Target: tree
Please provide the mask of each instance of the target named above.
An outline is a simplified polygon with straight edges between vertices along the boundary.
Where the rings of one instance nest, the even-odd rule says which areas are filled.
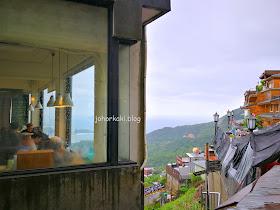
[[[165,175],[161,178],[160,183],[160,184],[165,185],[166,181],[166,175]]]

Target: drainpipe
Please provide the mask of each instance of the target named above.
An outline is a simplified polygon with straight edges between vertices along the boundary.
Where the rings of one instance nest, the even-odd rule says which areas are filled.
[[[144,159],[142,164],[140,168],[141,172],[143,170],[147,162],[148,157],[147,150],[146,131],[146,79],[147,61],[147,48],[146,29],[146,25],[145,27],[144,25],[142,34],[141,51],[141,63],[143,74],[143,83],[144,81],[143,87],[143,91],[144,95],[143,100],[143,108],[144,112],[143,117],[144,129]]]

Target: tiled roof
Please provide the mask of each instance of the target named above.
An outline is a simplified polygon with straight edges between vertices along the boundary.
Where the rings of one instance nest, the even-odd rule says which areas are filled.
[[[280,119],[280,114],[278,113],[263,113],[257,116],[267,118],[276,119]]]
[[[280,73],[276,74],[271,75],[271,77],[280,77]]]

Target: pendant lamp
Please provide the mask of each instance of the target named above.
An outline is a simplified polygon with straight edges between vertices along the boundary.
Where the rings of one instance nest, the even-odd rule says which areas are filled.
[[[36,103],[35,109],[43,109],[42,105],[40,101],[40,97],[39,86],[39,81],[37,82],[38,86],[38,98],[37,105]]]
[[[31,103],[28,107],[27,111],[34,111],[34,108]]]
[[[63,105],[63,99],[61,94],[60,93],[60,51],[59,53],[59,93],[56,97],[56,101],[54,103],[53,107],[57,108],[61,108],[65,107]]]
[[[36,106],[35,105],[35,109],[43,109],[42,105],[38,99]]]
[[[47,104],[47,107],[53,107],[55,101],[54,100],[53,93],[49,100]],[[51,55],[52,55],[52,91],[53,89],[53,61],[55,53],[53,51]]]
[[[68,92],[66,87],[66,91],[63,98],[63,106],[68,107],[73,107],[74,105],[69,92]],[[66,71],[67,75],[67,79],[69,78],[68,73],[68,53],[67,55],[67,73]]]

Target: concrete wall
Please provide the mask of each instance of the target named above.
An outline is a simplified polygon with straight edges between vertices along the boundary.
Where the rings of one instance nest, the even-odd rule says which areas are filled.
[[[132,166],[116,167],[101,167],[93,169],[82,169],[74,171],[60,172],[45,173],[30,175],[19,175],[8,177],[0,177],[0,209],[19,209],[23,210],[28,209],[65,209],[72,210],[85,209],[107,209],[105,210],[115,209],[141,209],[141,195],[140,172],[137,165]]]
[[[213,172],[209,174],[209,188],[211,192],[220,192],[221,196],[220,204],[226,201],[229,197],[226,190],[222,179],[219,173],[220,172]]]

